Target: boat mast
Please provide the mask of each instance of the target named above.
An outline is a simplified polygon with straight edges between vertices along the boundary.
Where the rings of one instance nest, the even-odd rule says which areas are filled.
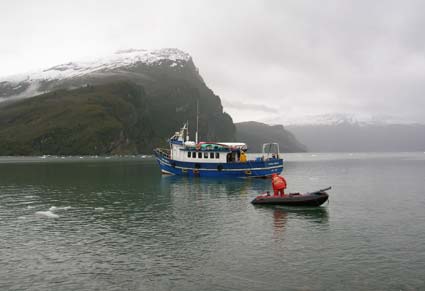
[[[186,125],[187,123],[186,132],[186,141],[189,141],[189,122],[187,119]]]
[[[196,130],[195,139],[195,143],[198,144],[198,137],[199,121],[199,100],[197,100],[197,108],[196,123]]]

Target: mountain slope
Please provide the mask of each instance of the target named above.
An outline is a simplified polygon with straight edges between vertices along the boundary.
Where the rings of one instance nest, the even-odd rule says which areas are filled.
[[[282,125],[273,125],[273,126],[257,122],[252,121],[248,122],[235,123],[236,129],[236,140],[247,143],[251,152],[261,152],[263,143],[275,142],[279,143],[279,147],[281,152],[303,152],[307,151],[307,148],[297,140],[293,134],[285,129]]]
[[[199,103],[200,119],[199,118],[200,140],[217,140],[234,141],[235,129],[231,117],[223,111],[220,98],[207,87],[189,55],[174,49],[152,51],[128,51],[107,59],[103,62],[70,63],[58,66],[33,74],[5,79],[0,84],[0,127],[0,155],[65,154],[69,155],[90,154],[122,154],[151,153],[154,147],[165,145],[168,138],[188,119],[192,134],[196,120],[196,104]],[[30,95],[35,92],[47,92],[40,95]],[[33,89],[18,89],[26,86]]]
[[[1,109],[0,120],[0,155],[30,155],[51,154],[62,155],[125,154],[150,153],[155,146],[165,146],[167,138],[187,119],[186,114],[195,114],[195,108],[191,105],[194,101],[191,96],[172,100],[158,100],[146,94],[143,87],[127,82],[117,82],[95,86],[87,86],[79,89],[54,91],[37,97],[3,105]],[[210,123],[209,128],[200,128],[212,134],[219,131],[220,127],[233,127],[231,119],[227,114],[220,117],[205,114],[201,116],[202,124]],[[226,138],[231,138],[233,133],[230,129],[230,136],[216,136],[217,139]],[[176,113],[178,106],[188,106]]]

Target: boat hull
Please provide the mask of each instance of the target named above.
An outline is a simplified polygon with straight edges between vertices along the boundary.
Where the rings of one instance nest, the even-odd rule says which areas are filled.
[[[280,196],[269,196],[263,195],[257,196],[253,201],[252,199],[252,204],[261,205],[274,205],[295,206],[299,206],[316,207],[321,205],[328,200],[329,195],[325,192],[319,192],[321,193],[307,194],[295,194],[297,195],[292,194],[286,195],[282,197]]]
[[[179,175],[184,176],[219,177],[264,177],[272,175],[274,173],[280,174],[283,169],[283,159],[272,159],[265,161],[229,162],[231,163],[198,163],[174,161],[155,152],[156,159],[160,167],[163,174]]]

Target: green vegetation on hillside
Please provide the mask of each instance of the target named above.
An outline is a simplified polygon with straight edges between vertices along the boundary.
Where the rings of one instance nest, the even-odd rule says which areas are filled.
[[[194,125],[196,118],[196,101],[200,103],[200,126],[201,138],[216,140],[233,140],[235,130],[231,117],[222,111],[220,100],[207,88],[197,88],[182,80],[178,82],[162,82],[160,86],[145,87],[126,81],[115,82],[92,86],[88,85],[74,90],[59,90],[31,98],[0,106],[0,155],[91,155],[151,153],[154,147],[166,145],[166,140],[188,119],[190,125]]]

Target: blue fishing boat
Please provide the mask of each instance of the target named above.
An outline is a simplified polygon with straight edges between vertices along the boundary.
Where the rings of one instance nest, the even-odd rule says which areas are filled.
[[[154,151],[157,161],[163,174],[190,176],[213,177],[266,177],[275,173],[280,174],[283,169],[283,160],[279,155],[279,147],[277,143],[268,143],[263,145],[263,151],[260,155],[250,159],[247,154],[248,147],[245,143],[225,142],[198,142],[197,131],[195,141],[189,141],[188,127],[187,123],[168,140],[169,144],[169,149],[157,148]]]

